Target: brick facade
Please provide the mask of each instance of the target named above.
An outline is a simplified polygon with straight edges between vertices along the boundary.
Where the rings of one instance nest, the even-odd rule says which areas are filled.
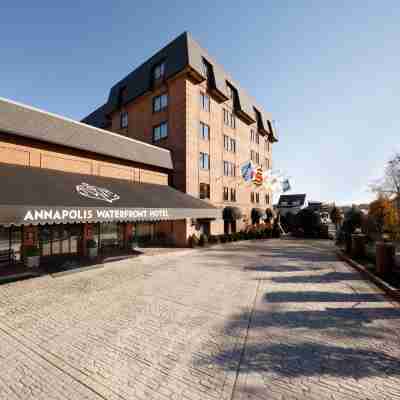
[[[256,123],[248,125],[235,115],[235,129],[224,124],[224,109],[233,114],[233,107],[231,99],[220,104],[208,91],[206,82],[194,83],[184,72],[168,80],[151,92],[139,97],[111,115],[111,130],[153,144],[153,127],[164,121],[168,121],[168,137],[154,144],[171,150],[174,162],[174,169],[171,182],[174,187],[193,196],[198,197],[200,183],[210,184],[210,202],[218,207],[236,206],[241,208],[245,218],[237,223],[238,230],[244,227],[250,220],[251,209],[255,207],[265,209],[272,206],[272,194],[263,188],[258,188],[253,185],[245,185],[240,175],[240,165],[249,160],[251,150],[259,154],[259,164],[264,169],[272,167],[271,143],[268,143],[268,138],[258,134]],[[162,111],[153,113],[153,98],[163,93],[168,93],[168,107]],[[210,170],[202,170],[199,165],[200,151],[210,155]],[[223,201],[223,187],[236,190],[236,202]],[[224,151],[224,134],[236,141],[236,152]],[[223,161],[234,163],[236,176],[231,177],[224,176]],[[223,233],[224,225],[222,220],[211,222],[211,234]],[[201,106],[200,97],[201,91],[210,97],[210,111],[204,111]],[[210,126],[209,140],[202,139],[200,135],[200,121]],[[128,112],[128,127],[124,129],[120,128],[121,112]],[[259,203],[251,202],[251,191],[259,194]],[[259,143],[250,140],[251,129],[259,138]],[[194,232],[192,226],[188,222],[186,236]],[[269,204],[265,199],[269,194]]]
[[[168,173],[154,167],[144,166],[131,162],[126,162],[81,151],[64,147],[27,139],[3,133],[0,133],[0,162],[4,163],[51,169],[67,172],[94,175],[128,180],[136,182],[161,184],[168,185]]]

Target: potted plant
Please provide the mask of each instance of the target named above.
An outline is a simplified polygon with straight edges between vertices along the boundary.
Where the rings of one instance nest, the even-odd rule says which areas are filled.
[[[208,236],[205,234],[201,234],[198,244],[203,247],[206,246],[207,246],[209,239],[208,241]]]
[[[30,268],[39,267],[40,263],[40,251],[38,247],[36,246],[27,246],[25,250],[25,263],[28,268]]]
[[[199,241],[196,235],[194,234],[193,234],[189,237],[188,242],[189,247],[194,248],[198,246],[199,245]]]
[[[88,254],[89,258],[93,259],[97,257],[98,255],[98,248],[97,243],[95,240],[91,239],[89,239],[86,244],[88,250]]]
[[[131,249],[131,250],[135,251],[139,246],[138,240],[134,237],[136,236],[130,236],[128,240],[128,244]]]

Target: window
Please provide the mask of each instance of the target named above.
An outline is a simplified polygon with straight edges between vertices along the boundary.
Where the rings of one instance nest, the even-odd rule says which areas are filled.
[[[269,169],[270,167],[269,159],[267,157],[265,160],[266,169]]]
[[[234,153],[236,153],[236,140],[231,138],[230,141],[230,151]]]
[[[223,161],[224,167],[224,176],[232,176],[232,177],[236,176],[235,170],[235,166],[234,163],[227,161]]]
[[[236,151],[236,140],[226,135],[224,135],[224,147],[225,151],[229,151],[235,153]]]
[[[223,109],[224,123],[225,125],[229,125],[229,112],[225,109]]]
[[[207,80],[209,77],[210,71],[208,62],[203,58],[202,61],[202,70],[203,74],[206,78]]]
[[[226,135],[224,135],[224,149],[227,151],[229,151],[229,137]]]
[[[202,92],[200,92],[200,99],[201,107],[204,111],[209,112],[210,110],[210,97],[206,94]]]
[[[125,111],[121,113],[120,118],[120,128],[122,128],[123,129],[128,127],[128,113]]]
[[[168,134],[168,126],[167,122],[164,122],[154,127],[153,128],[153,142],[156,142],[162,139],[167,138]]]
[[[168,106],[168,94],[162,94],[162,95],[154,97],[153,100],[153,112],[158,112],[164,109]]]
[[[260,198],[259,193],[256,193],[256,203],[259,203],[260,202]]]
[[[268,152],[269,152],[269,143],[268,139],[265,139],[265,151]]]
[[[260,160],[259,154],[257,151],[255,154],[255,159],[257,164],[259,164]]]
[[[256,143],[259,144],[259,140],[260,136],[257,132],[256,134]]]
[[[223,190],[223,200],[225,201],[229,201],[229,191],[228,187],[224,187]]]
[[[230,124],[231,128],[235,128],[236,126],[236,121],[235,117],[231,112],[230,114]]]
[[[235,128],[236,126],[236,121],[235,117],[232,113],[225,109],[223,109],[224,123],[226,125],[232,128]]]
[[[255,142],[255,132],[252,128],[250,131],[250,142]]]
[[[208,125],[203,123],[204,122],[200,122],[200,137],[204,140],[209,140],[209,135],[210,129]]]
[[[255,196],[254,192],[251,192],[251,202],[254,203],[255,199],[255,197],[254,194]]]
[[[200,168],[202,169],[209,170],[210,167],[209,154],[207,153],[200,152]]]
[[[230,190],[230,198],[232,202],[236,202],[236,189],[232,188]]]
[[[127,88],[128,87],[124,86],[120,88],[118,95],[118,106],[119,108],[122,107],[126,99],[127,95]]]
[[[265,196],[265,202],[268,206],[270,203],[270,196],[271,195],[267,194]]]
[[[206,183],[200,183],[199,194],[200,199],[210,199],[210,185]]]
[[[154,81],[160,80],[160,79],[164,77],[165,71],[165,62],[162,62],[154,67],[153,73],[153,77]]]
[[[229,163],[227,161],[223,161],[224,171],[224,176],[229,176]]]
[[[251,150],[250,153],[250,157],[251,161],[255,161],[255,151]]]

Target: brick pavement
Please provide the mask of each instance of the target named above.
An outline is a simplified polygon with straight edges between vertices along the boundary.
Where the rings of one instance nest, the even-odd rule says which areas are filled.
[[[400,309],[329,252],[330,243],[288,240],[270,240],[229,244],[206,250],[127,260],[109,264],[104,268],[56,278],[46,277],[0,286],[0,399],[236,399],[400,399]]]

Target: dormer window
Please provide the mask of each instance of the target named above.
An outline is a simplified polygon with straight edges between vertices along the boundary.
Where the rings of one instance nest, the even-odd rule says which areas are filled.
[[[202,62],[202,69],[203,75],[204,75],[206,79],[208,79],[210,75],[210,69],[209,64],[203,57]]]
[[[126,86],[124,86],[120,88],[118,95],[118,107],[121,108],[124,104],[126,100],[127,94],[127,90]]]
[[[121,113],[120,118],[120,128],[123,129],[127,128],[128,126],[128,112],[125,111]]]
[[[165,74],[165,62],[161,62],[161,63],[155,66],[153,72],[153,77],[154,81],[157,81],[163,78]]]

